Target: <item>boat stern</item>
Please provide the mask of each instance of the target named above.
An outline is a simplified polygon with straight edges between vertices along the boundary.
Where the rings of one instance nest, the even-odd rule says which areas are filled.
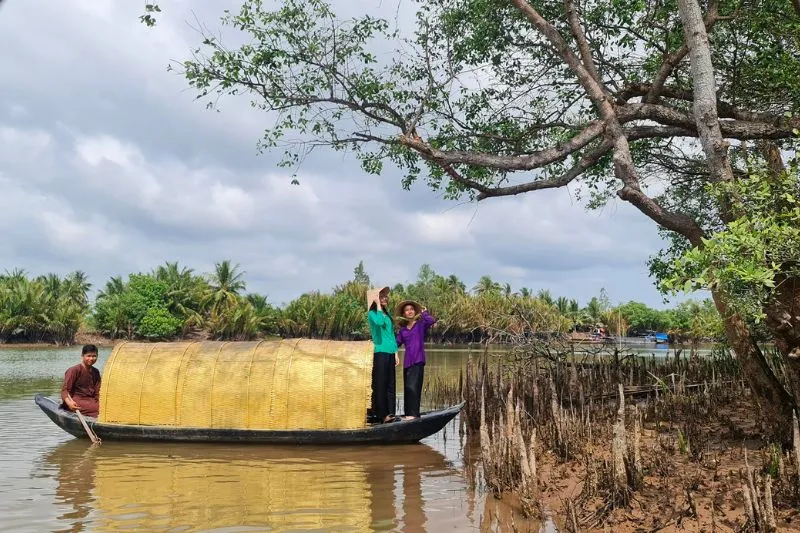
[[[88,438],[81,425],[79,420],[75,414],[60,408],[60,404],[54,400],[41,394],[36,394],[34,400],[36,404],[55,424],[68,433],[79,438]]]

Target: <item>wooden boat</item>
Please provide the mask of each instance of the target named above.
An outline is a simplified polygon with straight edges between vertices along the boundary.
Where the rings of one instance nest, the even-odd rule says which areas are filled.
[[[89,424],[101,439],[154,440],[312,444],[355,443],[405,443],[418,441],[441,430],[459,412],[463,404],[439,411],[426,413],[419,419],[383,424],[369,424],[366,415],[371,399],[372,343],[302,339],[284,339],[275,341],[225,342],[121,343],[116,346],[104,364],[99,399],[100,413],[97,419],[90,419]],[[56,401],[38,395],[35,402],[60,427],[75,436],[84,437],[86,432],[76,415],[60,409]]]
[[[90,417],[84,417],[89,425],[101,440],[131,440],[265,443],[284,444],[396,444],[417,442],[438,432],[459,413],[464,406],[464,402],[446,409],[423,413],[421,418],[382,424],[370,424],[363,428],[341,430],[331,429],[309,430],[260,430],[134,425],[100,423]],[[88,438],[76,414],[60,408],[60,402],[37,393],[34,401],[54,423],[68,433],[79,438]]]

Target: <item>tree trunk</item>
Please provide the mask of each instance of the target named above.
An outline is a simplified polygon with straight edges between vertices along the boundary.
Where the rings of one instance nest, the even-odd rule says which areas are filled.
[[[724,296],[712,290],[713,301],[724,322],[726,336],[741,365],[742,372],[753,394],[753,398],[759,411],[763,435],[770,440],[786,443],[791,443],[792,414],[796,401],[783,386],[769,366],[763,353],[755,341],[746,323],[740,315],[731,311]]]
[[[712,180],[717,181],[725,181],[734,179],[728,153],[729,143],[722,137],[717,108],[717,95],[715,78],[708,37],[702,12],[697,0],[678,0],[678,5],[684,29],[685,39],[690,51],[691,76],[693,85],[693,113],[698,130],[699,138],[707,159],[707,163]]]
[[[775,277],[776,286],[773,297],[765,308],[766,319],[765,324],[773,337],[776,348],[783,357],[787,375],[795,405],[800,405],[800,277],[783,274]]]
[[[784,271],[775,276],[775,288],[771,298],[764,307],[766,318],[765,324],[773,337],[776,348],[783,357],[787,379],[796,405],[800,405],[800,278],[797,274],[797,266],[795,262],[787,262],[782,265]],[[766,162],[769,175],[776,181],[780,179],[786,171],[780,149],[775,142],[765,140],[758,143],[757,146]],[[791,209],[791,204],[775,205],[776,212]]]
[[[689,51],[693,92],[693,112],[701,144],[706,157],[711,179],[716,182],[733,181],[733,174],[728,153],[729,143],[722,137],[717,108],[717,95],[714,71],[708,37],[701,8],[697,0],[678,0],[678,6]],[[786,443],[790,442],[792,413],[796,398],[786,390],[769,366],[743,318],[730,310],[724,296],[717,291],[712,291],[715,304],[724,321],[726,335],[740,362],[743,374],[750,386],[761,415],[763,433],[768,438]],[[735,215],[724,201],[720,207],[720,216],[725,221],[730,221]]]

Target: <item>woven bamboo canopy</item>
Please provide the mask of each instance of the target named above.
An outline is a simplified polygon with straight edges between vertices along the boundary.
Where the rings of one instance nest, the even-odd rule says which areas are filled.
[[[251,342],[219,342],[121,343],[115,347],[104,367],[101,388],[99,421],[103,423],[208,428],[277,430],[288,429],[357,429],[366,426],[366,411],[371,398],[372,343],[297,339]]]

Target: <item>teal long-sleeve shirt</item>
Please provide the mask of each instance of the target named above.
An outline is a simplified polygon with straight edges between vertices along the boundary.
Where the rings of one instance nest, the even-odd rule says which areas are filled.
[[[398,348],[391,318],[384,311],[370,310],[368,313],[368,320],[371,334],[374,345],[374,351],[393,354],[397,352]]]

